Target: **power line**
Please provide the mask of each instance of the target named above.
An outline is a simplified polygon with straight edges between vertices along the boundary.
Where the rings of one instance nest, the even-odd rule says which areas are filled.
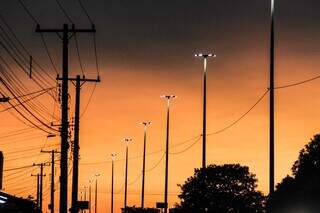
[[[21,98],[27,96],[28,96],[42,92],[45,92],[43,91],[47,92],[51,90],[57,88],[55,87],[50,87],[52,88],[48,88],[39,90],[25,94],[24,94],[20,96],[15,97],[17,98]]]
[[[318,75],[309,79],[304,80],[299,82],[294,83],[281,86],[278,86],[274,88],[276,89],[282,89],[296,86],[311,82],[312,81],[316,80],[320,78],[320,75]]]
[[[159,161],[152,167],[146,170],[146,172],[151,172],[152,171],[159,166],[165,156],[165,153],[163,153],[163,154]]]
[[[78,0],[80,6],[87,17],[90,23],[93,24],[94,23],[87,10],[84,6],[81,0]]]
[[[35,66],[36,64],[39,69],[44,72],[44,74],[52,80],[54,81],[54,80],[45,70],[34,58],[30,52],[26,47],[21,41],[16,34],[13,29],[8,23],[2,15],[0,13],[0,18],[1,20],[5,25],[13,37],[17,42],[25,53],[30,57],[32,58],[32,62],[34,62]],[[13,44],[20,53],[22,56],[22,53],[20,51],[16,46],[10,36],[8,36],[8,35],[2,27],[1,26],[2,31],[7,35],[8,40]],[[26,58],[25,59],[26,61]]]
[[[75,43],[77,55],[80,67],[80,69],[82,73],[83,77],[85,75],[84,72],[83,64],[81,59],[79,47],[78,42],[77,34],[75,32],[74,37]]]
[[[15,107],[22,105],[20,104],[22,103],[23,104],[33,100],[47,93],[49,91],[47,90],[43,91],[42,89],[43,92],[39,94],[37,94],[37,95],[23,101],[21,101],[21,103],[19,103],[14,105],[10,107],[8,107],[0,111],[0,113],[5,112],[9,110],[14,108]],[[17,99],[19,98],[18,96],[13,99]],[[23,97],[25,96],[24,94]]]
[[[33,114],[18,98],[17,100],[17,97],[10,88],[7,84],[2,78],[1,76],[0,79],[0,80],[2,83],[6,88],[14,97],[28,113],[41,123],[43,125],[49,129],[57,132],[59,131],[49,126],[42,121]],[[26,117],[26,116],[22,114],[22,113],[17,110],[15,106],[9,102],[10,105],[23,117],[31,123],[36,126],[34,123],[27,118]],[[36,128],[38,128],[50,134],[51,133],[39,127]]]
[[[39,23],[35,17],[34,17],[30,11],[23,2],[22,0],[18,0],[18,1],[23,8],[29,16],[34,22],[35,24],[39,24]]]
[[[18,167],[7,169],[2,170],[5,172],[19,170],[27,168],[33,167],[33,165],[30,165],[26,166]]]
[[[44,33],[40,33],[41,40],[47,55],[52,66],[56,73],[57,74],[59,74],[58,70],[54,62],[48,47],[48,45],[43,34]]]
[[[56,0],[56,2],[58,5],[61,11],[64,15],[69,21],[70,23],[74,24],[74,23],[69,15],[65,9],[62,5],[59,0]]]
[[[97,74],[99,77],[100,73],[98,59],[98,54],[96,40],[95,32],[93,35],[94,49],[95,58],[96,68]]]
[[[190,145],[184,149],[180,151],[176,152],[171,152],[168,154],[173,155],[177,155],[185,152],[189,150],[190,149],[200,141],[201,137],[200,136],[197,140]]]
[[[212,136],[210,135],[218,134],[227,130],[235,125],[240,121],[247,115],[262,101],[269,91],[269,89],[267,89],[255,103],[250,107],[248,111],[247,111],[243,114],[237,119],[233,122],[227,126],[217,131],[207,134],[207,136]]]

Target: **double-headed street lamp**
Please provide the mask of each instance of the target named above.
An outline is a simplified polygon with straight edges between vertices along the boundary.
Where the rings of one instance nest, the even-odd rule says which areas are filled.
[[[216,55],[211,53],[207,54],[199,53],[200,54],[195,54],[195,57],[204,59],[203,60],[203,131],[202,136],[203,140],[202,155],[202,168],[205,168],[206,166],[206,100],[207,96],[206,94],[207,88],[206,83],[206,79],[207,73],[206,75],[207,65],[207,59],[211,57],[216,57]]]
[[[143,155],[143,161],[142,178],[142,183],[141,200],[141,207],[143,210],[144,206],[144,200],[145,178],[145,163],[146,149],[147,133],[147,126],[151,125],[152,123],[153,122],[146,121],[144,122],[139,123],[143,125],[144,125],[144,138]]]
[[[133,141],[131,138],[124,138],[123,141],[125,142],[126,146],[126,157],[125,172],[125,186],[124,201],[124,212],[126,213],[127,211],[127,187],[128,183],[127,185],[128,168],[128,149],[129,143]]]
[[[111,213],[113,213],[114,207],[113,208],[114,204],[114,162],[116,158],[117,154],[111,154],[112,165],[112,169],[111,182]]]
[[[164,210],[164,213],[167,213],[168,211],[168,169],[169,151],[169,133],[170,115],[170,100],[176,98],[176,96],[174,95],[163,95],[159,97],[166,99],[167,101],[167,119],[166,136],[166,156],[165,173],[165,182],[164,199],[165,206]]]

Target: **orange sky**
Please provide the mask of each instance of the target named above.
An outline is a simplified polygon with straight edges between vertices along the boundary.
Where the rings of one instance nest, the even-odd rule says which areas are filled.
[[[97,87],[88,109],[81,120],[80,151],[80,187],[88,186],[88,181],[96,173],[103,174],[99,179],[99,211],[110,210],[110,194],[111,174],[110,153],[117,153],[119,159],[123,159],[125,155],[124,137],[130,137],[134,140],[129,149],[129,157],[141,156],[143,147],[143,127],[137,123],[146,120],[154,122],[148,130],[147,153],[164,149],[165,139],[165,124],[166,102],[160,98],[160,94],[174,94],[179,97],[172,101],[170,142],[172,152],[178,152],[183,150],[195,141],[193,140],[181,146],[173,147],[177,144],[201,134],[202,128],[202,62],[192,57],[197,50],[214,50],[219,57],[208,62],[208,82],[207,133],[214,132],[227,126],[249,109],[266,90],[268,86],[268,14],[266,8],[255,11],[241,19],[242,15],[246,15],[246,11],[235,16],[222,18],[225,10],[236,10],[227,3],[218,20],[201,25],[200,29],[210,26],[208,35],[194,37],[183,30],[174,43],[164,36],[153,40],[147,36],[135,43],[135,33],[128,40],[121,38],[116,42],[123,43],[118,52],[113,48],[109,37],[105,39],[106,31],[98,35],[100,47],[101,77],[102,81]],[[318,125],[320,114],[317,109],[320,103],[316,97],[320,92],[316,81],[299,86],[276,91],[276,162],[275,174],[277,183],[288,174],[301,149],[313,135],[319,132]],[[208,137],[207,162],[216,164],[231,163],[239,163],[250,167],[250,171],[256,174],[258,179],[258,190],[268,193],[268,95],[256,108],[235,126],[224,132]],[[319,32],[308,25],[299,23],[287,25],[290,15],[280,17],[277,27],[276,52],[276,85],[282,85],[303,80],[318,75]],[[9,138],[0,138],[0,147],[4,152],[6,157],[5,168],[11,168],[48,160],[49,156],[45,154],[37,155],[40,150],[32,150],[24,155],[20,153],[6,155],[6,153],[41,146],[45,143],[49,146],[59,143],[59,138],[46,138],[46,134],[36,131]],[[201,141],[189,150],[178,155],[170,155],[169,182],[169,203],[171,207],[177,201],[179,190],[176,184],[181,184],[193,174],[193,170],[201,165]],[[34,193],[36,179],[29,174],[38,172],[32,168],[25,170],[5,173],[5,191],[23,196]],[[146,206],[154,207],[156,202],[163,200],[164,178],[164,160],[157,167],[146,174]],[[115,212],[118,213],[123,204],[123,190],[120,191],[124,181],[124,161],[117,161],[115,167]],[[4,121],[1,128],[0,135],[26,127],[8,112],[0,113],[0,119]],[[141,177],[138,181],[128,187],[128,204],[140,206]],[[136,180],[142,166],[142,158],[129,159],[129,183]],[[158,153],[147,156],[147,169],[152,168],[161,158],[163,153]],[[49,199],[49,168],[46,169],[44,206],[46,210]],[[82,90],[82,110],[94,85],[86,84]],[[91,77],[95,77],[94,65],[87,52],[86,69]],[[77,73],[75,53],[71,52],[71,75]],[[127,30],[119,25],[111,28],[118,33]],[[104,29],[103,21],[98,12],[99,26]],[[300,16],[311,13],[308,9],[304,9]],[[39,99],[44,103],[53,108],[45,99]],[[185,29],[192,25],[185,21]],[[154,34],[165,35],[166,30]],[[188,44],[179,40],[190,39]],[[174,29],[182,26],[173,24]],[[153,48],[152,42],[158,42]],[[126,47],[127,42],[133,46]],[[265,12],[260,16],[259,11]],[[73,109],[74,98],[71,102]],[[58,190],[55,195],[59,197]]]

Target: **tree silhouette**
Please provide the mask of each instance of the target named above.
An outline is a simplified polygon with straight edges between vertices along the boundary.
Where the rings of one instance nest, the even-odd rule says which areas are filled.
[[[288,176],[283,179],[281,183],[277,185],[276,190],[270,197],[268,203],[268,210],[273,213],[278,213],[295,212],[314,213],[319,212],[320,206],[320,160],[320,135],[318,134],[300,151],[298,159],[293,165],[292,170],[293,177]]]
[[[222,166],[216,165],[211,165],[204,169],[195,169],[194,176],[188,178],[184,184],[179,186],[181,189],[181,193],[179,196],[181,203],[176,205],[176,207],[170,212],[179,213],[188,213],[195,212],[199,213],[203,212],[218,213],[232,212],[237,213],[258,213],[263,212],[263,196],[261,192],[256,191],[256,184],[257,180],[254,174],[250,173],[248,167],[237,164],[227,164]]]
[[[139,207],[131,206],[133,207],[128,207],[126,208],[126,212],[125,211],[122,207],[122,212],[128,213],[159,213],[160,211],[160,210],[153,208],[145,208],[143,209]]]

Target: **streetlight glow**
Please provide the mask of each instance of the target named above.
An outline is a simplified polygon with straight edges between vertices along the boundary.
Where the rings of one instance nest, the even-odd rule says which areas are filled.
[[[217,57],[216,54],[210,53],[205,53],[207,54],[202,53],[199,53],[194,55],[196,57],[208,58],[209,57],[215,57],[213,58]]]
[[[177,98],[177,96],[175,95],[161,95],[160,98],[164,98],[169,99]]]

